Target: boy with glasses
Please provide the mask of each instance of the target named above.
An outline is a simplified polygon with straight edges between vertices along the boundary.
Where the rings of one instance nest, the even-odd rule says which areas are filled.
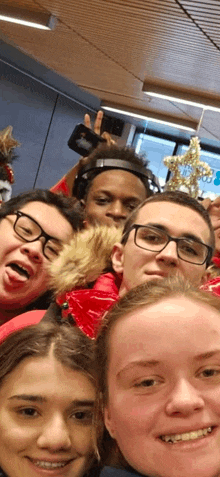
[[[57,302],[59,306],[63,307],[63,316],[72,315],[77,324],[85,331],[89,330],[90,336],[95,336],[94,325],[108,308],[120,297],[124,295],[131,289],[142,283],[153,280],[160,280],[171,275],[178,274],[188,279],[196,286],[200,286],[207,267],[209,266],[214,249],[214,232],[207,211],[196,200],[181,192],[166,192],[161,194],[157,194],[145,200],[130,216],[125,223],[121,241],[110,247],[109,235],[113,234],[111,240],[113,244],[115,231],[110,229],[108,233],[98,228],[90,232],[92,237],[88,234],[88,238],[78,235],[78,243],[83,244],[80,249],[74,241],[61,252],[59,260],[53,264],[53,279],[58,297]],[[100,260],[104,255],[102,266],[98,267]],[[82,286],[89,286],[89,289],[81,290]],[[86,251],[90,247],[90,251],[86,259]],[[79,260],[79,248],[82,256]],[[109,267],[110,261],[112,265],[111,272]],[[98,269],[100,274],[95,274]]]
[[[120,296],[124,295],[130,289],[140,284],[153,279],[161,279],[169,275],[180,274],[199,286],[206,269],[209,265],[214,251],[214,234],[208,213],[198,202],[182,192],[166,192],[161,194],[157,194],[144,201],[131,215],[125,224],[121,243],[115,244],[112,256],[113,269],[118,274],[122,274],[122,280],[119,292]]]

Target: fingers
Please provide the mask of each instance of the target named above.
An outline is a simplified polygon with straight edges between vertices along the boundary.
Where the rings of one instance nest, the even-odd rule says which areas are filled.
[[[84,125],[87,127],[91,129],[91,122],[89,114],[85,114],[84,119]]]
[[[207,210],[209,209],[207,208],[209,208],[211,204],[211,200],[208,198],[205,199],[200,202],[203,207]]]
[[[215,207],[220,207],[220,196],[219,196],[212,202],[212,206]]]
[[[94,132],[99,135],[100,135],[101,130],[101,126],[103,117],[103,111],[99,110],[101,111],[98,111],[95,121],[94,126]]]
[[[102,136],[106,141],[108,146],[111,145],[113,145],[117,143],[112,139],[110,134],[107,132],[103,132]]]
[[[96,118],[94,124],[94,132],[99,135],[100,135],[101,127],[103,116],[103,111],[99,110],[96,116]],[[84,125],[90,129],[92,129],[91,121],[90,116],[89,114],[85,114],[84,119]]]

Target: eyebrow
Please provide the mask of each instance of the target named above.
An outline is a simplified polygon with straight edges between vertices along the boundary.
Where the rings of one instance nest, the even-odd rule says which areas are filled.
[[[119,377],[122,373],[128,369],[135,367],[154,367],[160,365],[161,363],[160,361],[152,359],[153,360],[145,360],[135,361],[127,364],[123,369],[118,372],[116,376]],[[210,358],[217,354],[220,354],[220,349],[216,349],[216,350],[206,352],[198,355],[193,358],[195,361],[199,361]]]
[[[38,395],[33,395],[22,394],[18,395],[14,395],[9,398],[9,400],[13,400],[13,399],[21,401],[37,402],[42,403],[47,402],[47,400],[45,397]],[[77,399],[72,401],[71,405],[74,405],[75,407],[80,406],[85,406],[90,407],[94,406],[94,400],[89,400],[85,399],[79,400],[81,399]]]
[[[152,359],[153,360],[145,360],[135,361],[127,364],[123,369],[118,372],[116,376],[118,377],[119,376],[125,371],[128,369],[135,367],[154,367],[160,364],[160,361]]]
[[[95,191],[94,194],[95,195],[99,193],[101,193],[105,194],[110,197],[114,197],[114,194],[112,192],[102,189]],[[136,196],[129,196],[131,197],[127,197],[121,200],[125,201],[134,201],[141,202],[140,198]]]
[[[204,243],[201,239],[201,238],[194,234],[187,232],[183,232],[180,237],[183,238],[188,238],[194,240],[199,241],[199,242],[204,244]],[[154,227],[155,227],[167,233],[167,234],[171,234],[170,233],[167,227],[160,224],[154,223],[148,223],[143,225],[145,225],[151,226]]]
[[[207,352],[200,354],[194,358],[196,361],[200,361],[201,360],[210,358],[217,354],[220,354],[220,349],[217,349],[209,352]]]

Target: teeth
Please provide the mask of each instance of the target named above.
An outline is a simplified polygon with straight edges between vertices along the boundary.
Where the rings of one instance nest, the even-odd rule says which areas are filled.
[[[205,437],[207,434],[212,432],[212,428],[210,427],[209,427],[205,429],[201,429],[197,431],[192,431],[187,433],[172,435],[167,435],[161,436],[161,438],[164,442],[169,443],[175,443],[179,441],[185,441],[194,440],[203,437]]]
[[[64,467],[67,463],[69,461],[63,462],[59,462],[55,463],[43,461],[37,461],[33,462],[36,466],[47,469],[52,469]]]
[[[30,275],[27,269],[24,266],[20,265],[16,264],[18,263],[11,263],[10,265],[12,269],[18,272],[19,273],[25,274],[26,277],[27,275],[28,279]]]

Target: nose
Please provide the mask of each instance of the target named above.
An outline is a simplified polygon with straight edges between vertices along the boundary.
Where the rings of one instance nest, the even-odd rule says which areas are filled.
[[[203,409],[204,405],[204,401],[197,390],[186,380],[181,380],[175,387],[171,393],[169,394],[169,398],[166,407],[166,412],[169,416],[174,415],[187,416],[195,412]]]
[[[128,214],[124,206],[120,200],[117,200],[110,203],[106,213],[106,216],[111,218],[112,219],[116,222],[119,222],[126,219]]]
[[[41,239],[40,239],[33,242],[26,242],[23,244],[22,245],[20,249],[22,254],[28,255],[28,256],[32,261],[37,263],[41,263],[43,259],[43,247]]]
[[[44,449],[43,448],[48,450],[51,452],[58,452],[63,450],[68,450],[72,447],[71,440],[70,432],[68,426],[65,420],[60,416],[54,416],[52,419],[45,423],[41,431],[37,441],[38,448]]]
[[[156,258],[156,260],[162,261],[170,266],[176,267],[178,263],[177,246],[177,245],[174,241],[170,241],[162,251],[157,253]]]

